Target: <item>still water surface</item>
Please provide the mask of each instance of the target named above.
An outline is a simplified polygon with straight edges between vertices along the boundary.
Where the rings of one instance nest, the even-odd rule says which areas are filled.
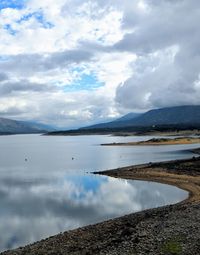
[[[123,137],[101,136],[86,136],[52,137],[36,135],[19,135],[15,136],[0,136],[0,143],[0,250],[6,250],[30,243],[60,232],[119,216],[132,212],[163,205],[175,203],[187,197],[187,192],[172,186],[149,182],[120,180],[103,176],[95,176],[87,172],[114,168],[134,164],[182,158],[187,158],[193,154],[183,151],[188,148],[196,148],[200,145],[162,146],[135,146],[103,147],[98,144],[105,143],[145,140],[153,137]]]

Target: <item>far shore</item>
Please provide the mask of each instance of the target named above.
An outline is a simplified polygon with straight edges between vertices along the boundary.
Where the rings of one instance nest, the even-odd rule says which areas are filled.
[[[189,136],[193,135],[200,136],[200,128],[196,129],[193,128],[189,129],[184,129],[186,128],[181,129],[180,127],[174,127],[170,125],[171,126],[165,127],[156,128],[148,127],[133,127],[121,128],[93,129],[79,129],[75,130],[57,131],[49,132],[42,135],[51,136],[74,136],[93,135],[101,135],[124,136],[170,136]]]
[[[103,146],[133,146],[152,145],[150,146],[154,145],[158,146],[159,145],[171,145],[196,144],[200,143],[200,138],[198,137],[179,137],[177,138],[153,138],[146,141],[131,142],[121,143],[112,143],[100,144]]]
[[[154,163],[126,167],[94,173],[118,178],[152,181],[174,185],[189,192],[188,198],[176,204],[165,206],[159,208],[151,209],[110,220],[104,222],[70,231],[53,236],[43,240],[12,251],[7,251],[0,254],[5,255],[44,255],[49,254],[61,255],[98,254],[113,255],[117,254],[138,255],[146,254],[153,255],[176,255],[199,255],[200,247],[200,157],[194,157],[190,159],[180,160],[175,160],[166,162]],[[193,153],[200,153],[200,149],[195,149]]]

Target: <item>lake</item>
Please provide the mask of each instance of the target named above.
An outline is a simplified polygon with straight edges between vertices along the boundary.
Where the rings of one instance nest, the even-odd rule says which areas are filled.
[[[61,232],[119,216],[149,208],[175,203],[187,198],[187,192],[172,186],[151,182],[123,180],[90,174],[87,172],[105,170],[130,165],[151,162],[185,158],[194,155],[184,150],[199,147],[199,144],[193,145],[157,146],[100,146],[101,143],[123,142],[130,141],[149,140],[150,136],[140,137],[86,136],[53,136],[27,135],[17,135],[13,136],[0,136],[0,247],[1,251],[21,246]]]

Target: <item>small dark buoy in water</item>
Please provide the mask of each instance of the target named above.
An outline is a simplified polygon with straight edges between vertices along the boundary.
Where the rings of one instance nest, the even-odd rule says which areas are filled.
[[[74,160],[74,157],[72,157],[72,160]]]
[[[28,161],[26,157],[25,160],[26,161]]]

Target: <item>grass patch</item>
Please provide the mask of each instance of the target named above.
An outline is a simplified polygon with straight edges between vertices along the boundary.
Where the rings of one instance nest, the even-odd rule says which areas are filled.
[[[181,255],[182,253],[182,239],[179,237],[174,237],[176,238],[172,238],[166,241],[165,242],[162,246],[162,252],[167,255]]]

